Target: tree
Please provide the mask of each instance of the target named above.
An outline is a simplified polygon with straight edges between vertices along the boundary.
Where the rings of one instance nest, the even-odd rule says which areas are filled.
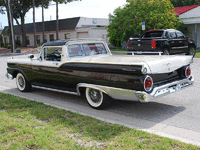
[[[67,4],[68,2],[79,1],[77,0],[54,0],[52,1],[56,2],[56,40],[59,40],[58,32],[59,28],[59,24],[58,17],[59,19],[58,10],[58,3],[61,3],[59,4],[63,3]],[[80,0],[80,1],[81,1],[82,0]]]
[[[200,0],[171,0],[171,2],[174,6],[175,7],[188,6],[195,5],[199,5],[200,4]]]
[[[137,37],[143,33],[142,28],[142,22],[146,22],[145,23],[146,30],[156,29],[173,28],[177,29],[181,24],[181,22],[178,17],[173,10],[174,10],[174,6],[172,4],[169,0],[141,0],[137,2],[133,1],[134,0],[129,0],[130,2],[126,4],[123,8],[117,8],[114,12],[114,14],[109,16],[110,23],[107,27],[108,31],[108,37],[110,37],[110,43],[116,46],[121,46],[123,42],[123,41],[127,41],[129,37]]]
[[[31,9],[33,5],[31,0],[11,0],[12,4],[13,16],[18,25],[19,27],[20,25],[22,36],[22,46],[26,46],[26,38],[25,21],[25,16],[27,12]],[[7,11],[8,9],[8,7],[5,2],[7,1],[5,0],[0,0],[0,6],[4,6],[6,9]],[[41,0],[35,0],[35,6],[37,7],[42,4]],[[46,1],[44,2],[46,2],[45,5],[48,5],[50,0]],[[18,20],[19,18],[21,21],[21,25]]]

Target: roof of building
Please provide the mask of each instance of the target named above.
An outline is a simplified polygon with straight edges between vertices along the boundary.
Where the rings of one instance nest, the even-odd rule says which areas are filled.
[[[190,6],[185,6],[179,7],[175,7],[174,11],[176,12],[176,15],[180,15],[184,13],[197,7],[200,6],[200,5],[194,5]]]
[[[59,30],[75,30],[78,23],[80,19],[80,17],[75,17],[77,18],[61,19],[59,21]],[[45,32],[52,31],[56,31],[56,20],[51,20],[53,21],[45,21],[44,24],[45,28]],[[28,23],[30,24],[25,24],[26,33],[31,33],[35,32],[32,30],[34,29],[33,27],[33,23]],[[42,22],[37,22],[36,25],[36,32],[42,32]],[[15,34],[20,36],[21,32],[20,26],[16,25],[13,27],[16,29]],[[6,30],[7,32],[8,26],[7,26],[3,29],[2,33],[5,35],[7,35]]]

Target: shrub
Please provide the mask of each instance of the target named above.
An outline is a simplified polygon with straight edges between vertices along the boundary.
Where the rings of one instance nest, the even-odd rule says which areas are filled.
[[[7,49],[11,49],[11,45],[7,45]]]
[[[120,47],[123,43],[123,42],[128,40],[129,37],[138,37],[144,32],[146,32],[142,30],[142,22],[145,22],[145,25],[146,31],[153,29],[164,29],[171,28],[176,29],[180,26],[181,22],[180,20],[173,10],[174,10],[174,6],[172,4],[169,0],[141,0],[137,2],[135,2],[132,0],[127,0],[128,2],[125,6],[121,8],[118,8],[114,11],[113,15],[109,15],[110,24],[107,26],[108,32],[109,42],[115,46]]]

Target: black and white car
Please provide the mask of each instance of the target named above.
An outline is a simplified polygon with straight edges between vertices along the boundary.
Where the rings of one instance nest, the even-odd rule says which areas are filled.
[[[7,61],[7,71],[6,76],[13,79],[16,78],[16,83],[19,90],[23,92],[30,91],[32,87],[45,89],[77,95],[85,94],[86,100],[90,106],[97,109],[101,109],[109,105],[111,100],[124,100],[146,102],[151,101],[151,100],[180,90],[185,87],[192,85],[194,81],[194,79],[191,74],[190,64],[193,62],[192,56],[154,56],[134,55],[136,56],[128,55],[113,55],[106,44],[102,40],[76,39],[72,40],[54,41],[43,44],[41,51],[38,57],[34,59],[34,55],[29,55],[28,59],[11,59]]]

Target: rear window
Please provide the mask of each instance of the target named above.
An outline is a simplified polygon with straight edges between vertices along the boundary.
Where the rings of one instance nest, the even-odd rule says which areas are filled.
[[[107,54],[107,52],[105,48],[104,44],[100,43],[87,43],[85,44],[76,44],[68,45],[68,55],[69,57],[80,56],[88,56],[92,55]]]
[[[157,37],[162,37],[163,31],[154,31],[150,32],[146,32],[142,37],[142,38],[146,38]]]

